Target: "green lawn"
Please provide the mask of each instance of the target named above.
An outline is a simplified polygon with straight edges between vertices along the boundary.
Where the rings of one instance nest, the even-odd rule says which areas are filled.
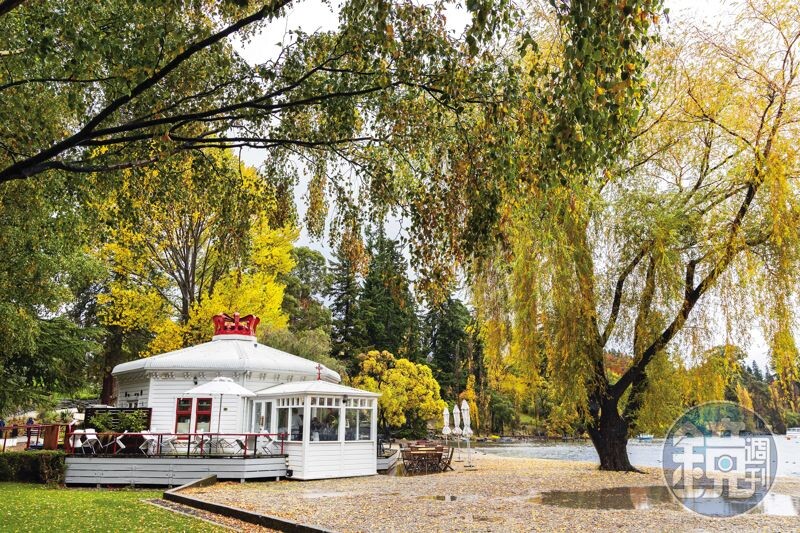
[[[162,491],[157,490],[109,489],[78,489],[56,488],[33,484],[11,483],[0,483],[0,532],[63,532],[67,531],[94,532],[197,531],[223,531],[209,523],[158,508],[141,500],[161,497]]]

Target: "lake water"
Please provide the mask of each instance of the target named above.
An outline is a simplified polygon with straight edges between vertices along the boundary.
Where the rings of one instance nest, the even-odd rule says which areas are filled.
[[[476,449],[489,454],[511,457],[516,457],[579,461],[590,461],[599,463],[598,455],[590,443],[562,443],[535,443],[479,444]],[[778,460],[777,476],[785,476],[800,477],[800,441],[796,440],[789,441],[783,436],[775,436]],[[662,450],[663,440],[657,439],[651,442],[642,442],[632,439],[628,445],[628,451],[631,462],[634,466],[657,467],[662,466]]]

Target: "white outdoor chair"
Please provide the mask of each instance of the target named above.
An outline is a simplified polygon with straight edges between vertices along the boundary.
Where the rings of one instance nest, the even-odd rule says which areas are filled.
[[[175,435],[163,435],[161,443],[161,447],[162,453],[166,449],[173,453],[177,453],[177,448],[176,444],[178,441],[178,437]]]
[[[119,435],[114,439],[109,442],[104,448],[104,452],[107,453],[117,454],[123,451],[126,447],[123,441],[123,435],[128,432],[126,430],[123,434]]]
[[[203,434],[204,433],[200,432],[194,436],[192,442],[193,446],[192,451],[194,453],[200,452],[201,453],[206,454],[210,453],[210,445],[211,437]]]
[[[247,448],[243,438],[235,438],[230,446],[230,447],[234,448],[232,453],[235,455],[244,454]]]
[[[83,449],[83,444],[84,430],[77,430],[72,433],[70,440],[70,444],[73,450],[73,454],[76,450],[80,449],[81,453],[85,454],[85,451]]]
[[[83,443],[82,448],[83,449],[88,446],[92,450],[92,454],[96,454],[98,449],[102,450],[102,444],[96,433],[96,430],[92,428],[85,429],[85,439]]]
[[[149,432],[142,432],[142,436],[144,441],[139,447],[139,449],[145,456],[153,454],[154,450],[157,446],[157,437]]]
[[[269,455],[275,455],[280,453],[280,444],[270,436],[259,436],[257,440],[257,446],[264,454]]]

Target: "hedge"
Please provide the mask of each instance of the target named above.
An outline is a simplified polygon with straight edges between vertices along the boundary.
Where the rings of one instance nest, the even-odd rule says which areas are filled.
[[[0,481],[32,482],[37,483],[55,483],[59,484],[64,482],[66,470],[65,454],[61,451],[44,450],[40,451],[10,452],[0,453]]]

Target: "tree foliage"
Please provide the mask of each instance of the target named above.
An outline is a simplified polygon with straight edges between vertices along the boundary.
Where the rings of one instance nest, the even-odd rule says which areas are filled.
[[[371,351],[359,355],[360,371],[351,381],[354,386],[383,394],[379,400],[379,419],[383,429],[404,427],[409,431],[411,436],[424,436],[427,421],[438,418],[446,405],[441,398],[439,385],[434,378],[430,367],[404,358],[395,358],[391,353],[384,351]]]
[[[331,313],[324,303],[324,298],[329,294],[332,282],[332,276],[329,272],[326,259],[321,253],[306,247],[294,247],[291,253],[295,265],[289,273],[280,279],[286,285],[282,307],[289,318],[289,329],[296,332],[321,328],[329,329],[331,325]]]
[[[458,299],[451,296],[440,304],[432,306],[424,318],[424,326],[425,338],[423,343],[433,370],[438,382],[447,396],[452,398],[461,390],[467,386],[467,327],[472,319],[469,309]],[[472,381],[472,390],[474,395],[475,380],[474,376],[469,376]],[[470,406],[475,408],[474,413],[478,413],[476,406]]]
[[[71,392],[85,385],[88,378],[86,368],[97,354],[96,331],[79,329],[72,320],[77,295],[83,287],[102,272],[101,264],[83,253],[88,226],[81,202],[81,195],[63,175],[58,175],[45,188],[34,182],[17,182],[0,187],[0,324],[0,413],[5,414],[16,408],[26,408],[55,392]]]
[[[400,250],[397,242],[387,237],[381,224],[369,244],[370,259],[367,273],[359,294],[358,305],[359,320],[363,324],[364,336],[360,348],[371,350],[386,351],[411,360],[418,360],[420,347],[419,327],[415,301],[407,274],[407,262]]]

